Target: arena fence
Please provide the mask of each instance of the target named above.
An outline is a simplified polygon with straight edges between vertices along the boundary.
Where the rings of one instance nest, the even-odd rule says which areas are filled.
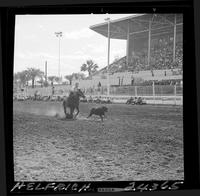
[[[169,104],[182,105],[182,99],[183,89],[181,85],[153,85],[151,86],[126,86],[110,87],[110,94],[108,98],[107,95],[107,88],[103,87],[99,89],[86,89],[86,95],[90,96],[93,98],[101,96],[102,99],[106,99],[110,98],[113,99],[113,102],[126,102],[127,99],[131,97],[143,97],[146,101],[147,103],[152,104]]]
[[[110,89],[110,93],[108,98],[107,93],[107,87],[96,88],[92,88],[82,89],[84,91],[87,98],[91,97],[95,99],[95,98],[100,97],[103,99],[110,99],[114,102],[119,103],[123,103],[127,101],[130,97],[143,97],[146,101],[147,103],[152,104],[169,104],[182,105],[183,100],[182,96],[183,92],[183,89],[181,85],[154,85],[150,86],[111,86]],[[31,88],[27,88],[22,92],[18,91],[18,93],[14,92],[14,95],[18,94],[19,95],[20,94],[26,97],[29,96],[34,96],[35,91],[37,90],[40,96],[52,96],[52,87],[37,87],[33,89]],[[72,88],[68,85],[62,85],[58,86],[55,86],[54,96],[61,96],[68,95],[69,91]]]
[[[138,96],[163,96],[178,95],[182,95],[182,86],[178,85],[156,85],[152,86],[126,86],[114,87],[110,87],[110,95],[121,95]],[[98,94],[96,93],[103,95],[107,95],[107,88],[105,87],[100,88],[102,89],[92,89],[92,91],[86,90],[86,93],[89,94]]]
[[[181,105],[183,104],[183,100],[182,96],[138,96],[144,98],[145,102],[148,104],[154,104],[171,105]],[[105,95],[101,95],[101,100],[105,100],[105,101],[109,99],[111,102],[116,103],[126,103],[130,96],[118,95],[110,95],[109,97]],[[94,99],[99,98],[99,95],[89,95],[91,96],[87,96],[87,98],[91,98]]]

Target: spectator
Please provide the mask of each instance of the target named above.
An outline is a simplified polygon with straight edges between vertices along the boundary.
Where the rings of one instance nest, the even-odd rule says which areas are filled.
[[[151,71],[152,77],[154,77],[154,73],[152,69]]]
[[[52,87],[52,97],[54,95],[55,91],[55,87],[53,85]]]
[[[98,87],[98,91],[100,91],[101,87],[101,83],[99,82],[97,86]]]
[[[38,91],[36,90],[34,94],[34,100],[37,100]]]
[[[134,77],[132,77],[131,82],[132,87],[134,84]]]

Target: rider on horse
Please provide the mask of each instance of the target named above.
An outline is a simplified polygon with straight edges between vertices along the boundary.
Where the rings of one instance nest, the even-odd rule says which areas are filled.
[[[74,117],[74,118],[78,115],[79,111],[79,105],[80,97],[86,98],[85,97],[85,96],[81,90],[79,88],[79,84],[77,83],[74,84],[76,85],[72,87],[69,93],[69,95],[63,102],[64,114],[65,112],[66,118],[70,117],[68,118],[73,118],[73,114],[75,109],[77,110],[77,112]],[[67,114],[66,108],[68,108],[66,107],[70,108],[70,114]]]
[[[74,87],[73,85],[72,87],[69,94],[73,94],[71,93],[75,94],[73,93],[78,92],[79,89],[80,91],[79,87],[79,83],[75,83]]]

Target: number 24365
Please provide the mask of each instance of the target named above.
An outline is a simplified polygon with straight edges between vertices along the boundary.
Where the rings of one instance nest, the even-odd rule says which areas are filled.
[[[163,190],[175,190],[179,189],[179,185],[183,184],[183,182],[174,182],[169,184],[169,181],[167,181],[160,184],[158,183],[142,183],[138,185],[136,185],[136,182],[131,182],[129,185],[131,186],[125,187],[126,192],[127,191],[140,191],[140,192],[144,191],[148,191]]]

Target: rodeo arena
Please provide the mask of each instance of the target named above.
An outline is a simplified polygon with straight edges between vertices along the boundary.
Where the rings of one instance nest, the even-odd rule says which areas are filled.
[[[33,89],[31,85],[22,86],[14,83],[13,101],[14,169],[16,181],[103,181],[160,180],[184,180],[183,157],[183,37],[183,16],[179,14],[138,14],[93,25],[88,28],[108,40],[107,50],[109,55],[104,58],[109,60],[105,67],[85,78],[72,78],[70,83],[51,83],[48,79],[48,66],[46,61],[44,66],[45,80],[48,86],[37,83]],[[113,39],[126,40],[126,55],[110,63],[109,61],[110,43]],[[71,87],[79,89],[73,92]]]

